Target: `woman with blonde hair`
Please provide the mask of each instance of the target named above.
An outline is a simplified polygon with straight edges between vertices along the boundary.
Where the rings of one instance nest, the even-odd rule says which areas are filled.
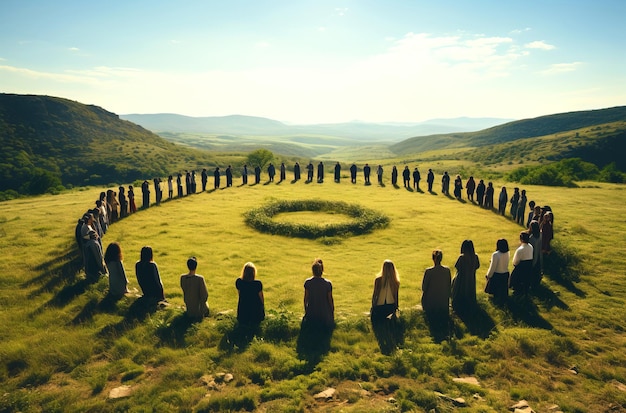
[[[257,270],[253,263],[247,261],[242,268],[241,276],[236,281],[236,286],[239,297],[237,311],[237,318],[240,323],[249,324],[259,324],[265,318],[264,303],[263,287],[260,280],[256,280]]]
[[[372,304],[370,312],[372,319],[390,319],[394,317],[398,308],[398,295],[400,283],[399,276],[394,264],[391,260],[385,260],[380,271],[377,275],[374,282],[374,289],[372,297]]]

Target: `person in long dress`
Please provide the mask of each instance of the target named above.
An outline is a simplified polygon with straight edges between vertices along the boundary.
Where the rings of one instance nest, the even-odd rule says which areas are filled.
[[[442,251],[437,249],[432,252],[433,266],[426,269],[424,273],[422,284],[422,295],[421,302],[423,310],[430,316],[437,317],[447,317],[449,314],[449,307],[451,284],[451,272],[449,267],[441,265],[443,256]]]
[[[334,326],[334,301],[332,291],[332,282],[323,277],[324,267],[322,260],[318,258],[312,263],[312,272],[313,276],[307,279],[304,284],[304,306],[305,314],[304,318],[309,325],[327,329],[332,329]]]
[[[123,256],[121,248],[118,242],[111,242],[108,246],[105,253],[104,258],[109,274],[109,293],[112,297],[119,298],[129,292],[128,287],[128,281],[123,263]]]
[[[180,284],[183,294],[186,310],[186,315],[193,319],[200,320],[204,317],[208,316],[209,312],[209,307],[207,303],[208,293],[204,277],[196,273],[198,263],[196,257],[190,257],[187,262],[188,273],[180,276]]]
[[[237,320],[241,323],[248,325],[255,325],[260,323],[265,318],[264,301],[263,286],[261,281],[256,279],[257,273],[257,269],[253,263],[247,261],[242,268],[241,276],[236,281],[235,285],[237,289],[238,293]]]
[[[489,286],[489,291],[486,292],[493,295],[493,302],[500,304],[506,302],[508,295],[509,271],[509,264],[510,254],[508,242],[506,239],[498,239],[496,245],[496,250],[491,257],[490,265],[486,274],[487,282]]]
[[[473,242],[470,240],[464,240],[461,246],[461,255],[459,256],[455,265],[456,271],[456,275],[453,281],[451,298],[452,302],[452,306],[455,311],[459,313],[466,311],[476,305],[476,271],[480,266],[479,258],[475,253]]]

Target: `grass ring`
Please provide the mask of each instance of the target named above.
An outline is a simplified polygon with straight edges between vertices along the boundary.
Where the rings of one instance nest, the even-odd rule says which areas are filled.
[[[361,206],[357,204],[350,204],[340,201],[304,200],[277,200],[268,203],[258,208],[252,209],[244,214],[245,224],[263,233],[293,237],[315,239],[326,237],[342,237],[358,235],[369,233],[376,229],[385,227],[389,224],[390,220],[387,216],[379,212]],[[318,225],[306,223],[296,223],[278,222],[272,218],[279,213],[299,212],[304,211],[320,212],[346,215],[352,219],[346,222],[323,225]]]

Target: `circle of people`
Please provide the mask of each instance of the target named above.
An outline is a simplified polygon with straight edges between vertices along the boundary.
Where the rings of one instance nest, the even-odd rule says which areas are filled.
[[[530,212],[525,217],[526,191],[515,188],[509,201],[506,187],[502,187],[498,201],[498,213],[504,215],[509,202],[511,218],[526,227],[519,235],[520,244],[512,256],[513,271],[509,272],[510,254],[508,240],[498,239],[486,275],[485,292],[491,295],[495,304],[502,304],[507,301],[509,288],[517,295],[526,295],[540,284],[543,272],[543,256],[551,252],[550,242],[553,238],[553,213],[550,207],[536,205],[534,201],[529,201]],[[130,185],[127,192],[121,185],[117,194],[112,190],[101,192],[94,208],[87,211],[78,221],[75,232],[76,240],[82,255],[87,280],[95,281],[105,274],[109,280],[109,295],[119,298],[128,293],[128,280],[123,262],[122,247],[116,242],[110,243],[103,254],[102,238],[111,224],[137,210],[134,198],[134,187]],[[464,240],[461,246],[460,254],[455,264],[455,275],[453,279],[449,267],[442,265],[443,252],[436,249],[432,253],[433,266],[426,269],[423,277],[421,306],[427,314],[437,317],[448,317],[450,304],[455,312],[462,312],[476,304],[476,273],[481,265],[471,240]],[[318,258],[311,265],[312,276],[304,281],[304,321],[331,329],[334,324],[334,302],[332,294],[332,282],[324,277],[323,261]],[[244,265],[235,285],[239,295],[237,310],[237,320],[244,324],[259,324],[265,317],[263,287],[254,264],[249,262]],[[372,320],[395,319],[398,308],[399,275],[392,260],[385,260],[375,279],[370,312]],[[188,273],[180,276],[186,315],[199,320],[209,315],[208,293],[204,277],[196,273],[198,262],[194,256],[187,260]],[[144,299],[155,303],[166,302],[158,267],[153,258],[153,249],[144,245],[135,266],[136,277]],[[493,210],[493,184],[481,181],[477,184],[472,176],[465,184],[467,199],[473,203],[475,193],[478,206]],[[412,172],[406,165],[403,172],[404,186],[419,191],[420,175],[417,167]],[[186,195],[196,193],[195,174],[186,171]],[[150,203],[150,186],[147,180],[142,183],[143,208],[148,208]],[[458,174],[454,182],[454,197],[461,200],[463,187],[462,179]],[[449,195],[450,177],[446,171],[442,176],[442,193]],[[157,205],[162,201],[161,179],[154,178]],[[176,182],[178,197],[183,197],[182,174],[178,173]],[[427,177],[428,191],[432,192],[434,173],[429,168]],[[365,164],[363,171],[366,186],[370,183],[370,166]],[[203,192],[207,189],[208,174],[204,168],[201,175]],[[317,181],[322,184],[324,178],[323,163],[319,162]],[[232,186],[232,169],[229,165],[226,171],[226,186]],[[215,189],[220,187],[220,169],[215,167],[214,178]],[[356,184],[357,166],[350,166],[351,182]],[[269,182],[274,181],[275,169],[271,162],[268,168]],[[169,199],[173,198],[173,175],[168,178]],[[334,176],[337,183],[341,178],[341,165],[337,162]],[[247,165],[243,165],[242,186],[248,183]],[[294,166],[294,181],[300,180],[300,168],[297,162]],[[377,171],[379,185],[383,183],[383,168],[379,164]],[[313,164],[309,162],[307,181],[313,181]],[[392,184],[396,185],[398,176],[397,167],[392,168]],[[285,180],[285,167],[283,162],[280,167],[280,181]],[[260,166],[255,168],[255,183],[260,183]]]

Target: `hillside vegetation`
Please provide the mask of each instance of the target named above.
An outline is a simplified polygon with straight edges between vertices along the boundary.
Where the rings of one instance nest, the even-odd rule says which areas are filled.
[[[0,304],[0,411],[8,413],[129,411],[184,412],[258,411],[277,412],[504,412],[524,398],[536,412],[626,412],[626,281],[626,259],[620,248],[626,229],[622,214],[626,193],[622,185],[596,184],[576,188],[522,187],[541,205],[550,204],[556,216],[554,252],[546,258],[543,285],[527,300],[512,300],[506,307],[495,306],[483,292],[484,278],[497,238],[505,237],[514,250],[521,226],[464,200],[391,186],[386,172],[385,186],[352,184],[344,174],[341,183],[271,183],[214,190],[154,205],[112,225],[103,243],[121,242],[131,293],[117,301],[107,298],[107,279],[90,284],[83,276],[73,237],[76,220],[104,188],[91,188],[0,203]],[[244,213],[274,201],[303,201],[316,199],[355,204],[386,214],[390,225],[364,235],[313,240],[260,233],[245,224]],[[472,316],[453,316],[448,330],[430,324],[419,309],[422,277],[434,247],[444,251],[444,265],[453,266],[463,239],[473,239],[482,266],[477,273],[478,307]],[[333,282],[337,327],[329,339],[308,336],[300,330],[304,281],[316,256],[324,260],[326,275]],[[373,329],[368,316],[374,278],[384,259],[392,259],[400,272],[400,326],[393,335]],[[256,263],[264,287],[267,317],[258,331],[249,334],[236,324],[237,293],[234,282],[246,260]],[[183,315],[179,277],[189,256],[198,257],[198,272],[206,277],[212,316],[192,325]],[[143,245],[153,246],[169,305],[161,309],[141,307],[133,266]],[[336,216],[297,214],[278,218],[290,224],[336,222]],[[337,391],[329,397],[313,397],[329,387]],[[127,396],[115,400],[113,390],[129,392]],[[581,216],[592,204],[594,213]]]
[[[42,96],[0,94],[0,191],[11,190],[28,194],[42,193],[54,187],[101,184],[116,182],[132,182],[138,179],[166,176],[177,171],[215,164],[215,155],[176,145],[130,122],[122,120],[116,115],[96,106],[82,104],[61,98]]]
[[[408,154],[447,148],[474,147],[486,147],[524,139],[541,137],[549,135],[556,135],[591,127],[612,129],[601,134],[611,135],[623,133],[626,120],[626,106],[595,110],[564,113],[511,122],[476,132],[452,134],[445,134],[415,137],[401,142],[390,147],[397,154]],[[491,160],[501,160],[496,157]],[[602,126],[606,124],[614,125]]]

